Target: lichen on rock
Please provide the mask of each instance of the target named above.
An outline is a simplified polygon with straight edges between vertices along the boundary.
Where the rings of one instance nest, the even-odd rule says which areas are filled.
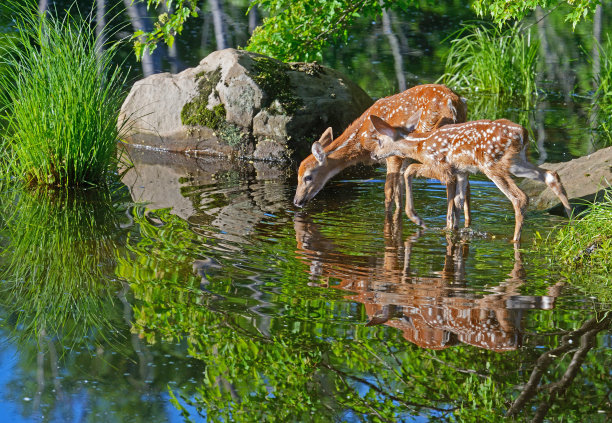
[[[226,113],[225,107],[221,104],[216,105],[212,109],[208,107],[210,95],[216,90],[216,86],[221,79],[221,68],[219,67],[213,72],[201,72],[196,75],[198,86],[198,93],[192,100],[186,103],[181,111],[181,120],[184,125],[195,126],[205,126],[215,130],[225,121]]]
[[[299,107],[303,106],[303,102],[295,93],[292,86],[287,72],[293,69],[289,65],[271,58],[265,57],[253,57],[254,69],[253,79],[258,84],[268,97],[264,107],[268,107],[271,111],[280,114],[284,113],[293,114]]]
[[[201,72],[196,75],[198,86],[198,94],[190,101],[186,103],[181,111],[181,120],[184,125],[193,126],[202,126],[207,127],[215,131],[220,141],[224,142],[234,148],[240,150],[245,141],[245,136],[237,126],[227,122],[225,106],[221,103],[209,109],[209,101],[210,95],[214,93],[218,96],[216,87],[221,79],[221,69],[219,66],[214,72]]]
[[[338,72],[315,63],[286,63],[254,53],[232,49],[215,51],[202,60],[198,66],[174,75],[167,73],[156,74],[135,83],[122,107],[118,127],[129,127],[125,139],[132,144],[192,154],[217,154],[229,157],[235,156],[257,160],[287,161],[300,158],[309,153],[312,141],[331,125],[335,133],[339,133],[373,103],[371,98],[360,88]]]

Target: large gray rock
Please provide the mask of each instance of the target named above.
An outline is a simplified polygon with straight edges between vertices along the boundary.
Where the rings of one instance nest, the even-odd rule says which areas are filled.
[[[303,157],[309,151],[311,143],[330,125],[337,135],[372,104],[372,100],[362,89],[338,72],[314,63],[285,63],[254,53],[232,49],[214,52],[202,60],[198,66],[174,75],[167,73],[153,75],[135,83],[122,107],[118,125],[126,130],[126,140],[131,144],[162,150],[188,153],[194,155],[206,154],[241,157],[260,160],[286,161],[292,157]]]
[[[556,171],[559,175],[574,208],[580,209],[584,201],[580,200],[593,201],[602,190],[609,188],[612,183],[612,146],[597,151],[589,155],[566,162],[552,164],[546,163],[539,165],[543,168]],[[551,190],[545,184],[525,179],[520,186],[530,198],[530,207],[539,210],[551,209],[555,212],[562,213],[559,200]]]

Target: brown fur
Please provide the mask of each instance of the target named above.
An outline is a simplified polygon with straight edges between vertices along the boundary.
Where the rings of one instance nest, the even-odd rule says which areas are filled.
[[[312,153],[301,162],[298,172],[298,182],[294,202],[297,206],[301,206],[314,197],[330,178],[345,168],[360,163],[372,162],[371,155],[377,146],[373,135],[375,131],[368,117],[372,114],[382,116],[394,126],[404,126],[420,109],[422,113],[415,130],[424,133],[449,123],[465,121],[467,114],[466,105],[457,94],[444,85],[428,84],[414,87],[395,95],[378,100],[357,119],[339,136],[328,144],[322,144],[327,160],[322,165]],[[398,208],[401,200],[400,183],[400,175],[404,159],[390,156],[387,160],[387,178],[385,186],[385,203],[388,211],[394,201]],[[406,212],[413,221],[422,223],[412,208],[412,199],[411,186],[406,185]],[[312,180],[304,181],[305,174]]]

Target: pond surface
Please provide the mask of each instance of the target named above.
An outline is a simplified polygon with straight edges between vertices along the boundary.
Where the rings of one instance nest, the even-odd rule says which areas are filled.
[[[445,203],[443,187],[433,180],[418,180],[415,190],[417,208],[431,228],[420,233],[404,216],[385,216],[383,209],[384,170],[333,180],[308,208],[297,211],[291,204],[296,179],[270,167],[245,164],[237,170],[216,159],[193,159],[135,151],[130,154],[135,164],[112,193],[79,195],[21,192],[6,193],[3,218],[10,224],[1,241],[12,253],[3,258],[12,275],[4,281],[1,297],[0,392],[3,419],[10,421],[355,421],[496,420],[508,410],[515,410],[521,419],[541,413],[548,419],[607,421],[610,417],[612,346],[609,306],[571,287],[549,270],[546,260],[528,251],[533,236],[566,220],[537,212],[527,216],[522,252],[512,247],[513,218],[510,204],[490,182],[475,180],[473,186],[474,230],[453,235],[443,232]]]
[[[520,252],[509,243],[515,224],[510,203],[487,179],[472,179],[473,228],[456,234],[445,233],[445,191],[435,180],[415,181],[415,207],[431,229],[420,231],[402,215],[385,216],[383,204],[384,170],[360,168],[334,178],[307,208],[298,210],[291,205],[296,181],[291,169],[278,169],[258,163],[231,164],[219,159],[199,159],[134,151],[129,154],[134,164],[111,189],[71,193],[4,191],[0,200],[2,287],[0,294],[0,420],[16,422],[45,421],[141,422],[222,421],[499,421],[505,413],[516,414],[519,421],[610,421],[612,417],[612,306],[568,285],[532,247],[534,239],[567,220],[544,213],[528,213]],[[544,90],[532,110],[493,104],[480,110],[526,123],[534,136],[533,161],[562,161],[591,152],[600,142],[588,127],[589,102],[564,90],[564,81],[543,79]],[[442,7],[396,15],[397,28],[405,28],[405,71],[409,85],[435,81],[443,72],[443,39],[473,15],[461,2],[444,2]],[[325,63],[343,71],[377,97],[398,91],[388,40],[375,25],[365,20],[347,46],[324,53]],[[579,27],[575,34],[551,17],[551,37],[568,47],[558,58],[559,70],[580,83],[586,61],[576,43],[588,37],[588,28]],[[184,64],[192,65],[204,55],[205,42],[193,57],[185,52],[199,36],[194,23],[179,46]],[[230,14],[237,20],[245,6],[232,1]],[[570,72],[560,65],[571,59],[580,64]]]

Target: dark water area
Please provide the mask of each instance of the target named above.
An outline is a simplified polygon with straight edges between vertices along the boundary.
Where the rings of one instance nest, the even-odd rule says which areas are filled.
[[[22,422],[341,421],[500,421],[506,413],[516,415],[518,421],[610,421],[612,417],[612,306],[568,284],[532,246],[535,239],[568,220],[545,213],[527,213],[521,251],[511,245],[514,223],[511,204],[488,179],[472,179],[473,224],[471,230],[452,234],[444,232],[446,203],[444,187],[432,179],[415,181],[415,205],[430,229],[419,231],[404,215],[386,216],[383,204],[384,168],[360,169],[340,174],[303,210],[291,205],[296,183],[294,170],[253,163],[232,163],[216,158],[194,158],[130,150],[131,166],[120,170],[121,178],[108,189],[65,193],[3,190],[0,200],[1,289],[0,294],[0,421]],[[602,142],[589,126],[589,100],[542,70],[542,90],[533,109],[485,106],[482,110],[529,124],[534,138],[532,161],[562,161],[594,151]],[[447,2],[437,7],[392,16],[404,36],[404,73],[408,85],[435,81],[443,72],[444,39],[474,15],[462,2]],[[347,46],[335,46],[323,53],[323,63],[346,73],[375,98],[398,91],[398,78],[387,38],[378,24],[364,21]],[[549,34],[563,41],[556,66],[584,93],[588,91],[589,64],[578,44],[590,45],[587,23],[575,31],[551,14]],[[213,48],[212,32],[203,37],[206,15],[187,26],[177,48],[183,65],[194,65]],[[227,2],[235,43],[244,43],[246,27],[245,2]],[[604,13],[604,33],[611,15]]]

